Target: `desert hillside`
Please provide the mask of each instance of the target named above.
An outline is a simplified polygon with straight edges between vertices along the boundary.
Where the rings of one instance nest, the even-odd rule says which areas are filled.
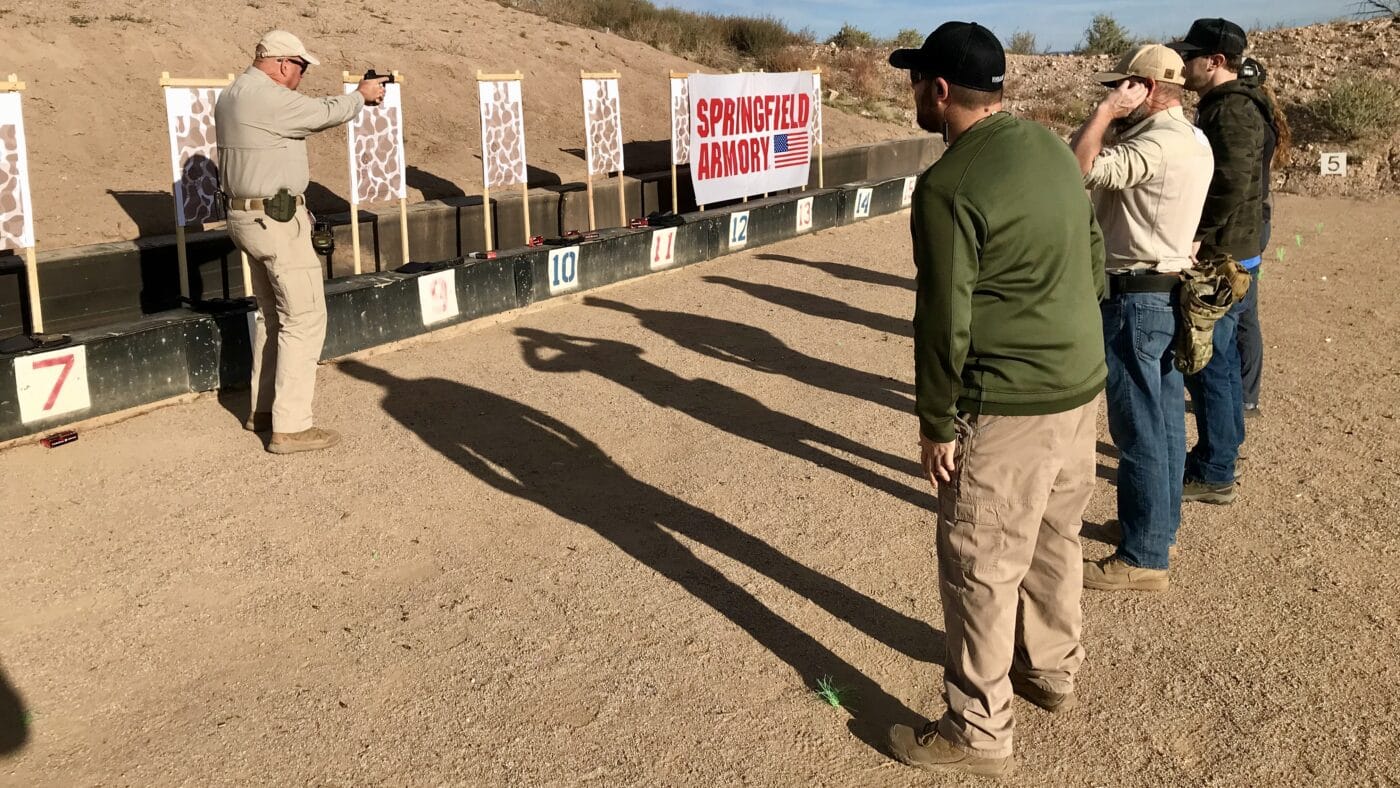
[[[1276,187],[1289,192],[1365,197],[1400,190],[1400,88],[1400,19],[1375,19],[1250,32],[1251,55],[1264,63],[1295,135],[1293,164],[1275,172]],[[1009,55],[1006,88],[1009,109],[1044,123],[1066,136],[1081,123],[1104,92],[1090,77],[1113,66],[1114,56],[1064,55]],[[908,126],[913,118],[906,73],[889,67],[883,59],[888,49],[842,50],[830,45],[797,51],[802,59],[814,60],[830,73],[827,83],[843,93],[827,100],[861,113]],[[1346,83],[1361,84],[1370,100],[1385,105],[1392,120],[1353,138],[1339,132],[1325,121],[1325,103]],[[1323,151],[1346,151],[1350,157],[1348,178],[1319,176],[1319,158]],[[1374,112],[1381,106],[1354,108]]]
[[[71,0],[60,3],[22,3],[0,14],[7,31],[0,73],[17,72],[29,85],[25,98],[38,244],[47,249],[172,232],[173,227],[164,103],[157,82],[163,70],[180,77],[217,77],[245,69],[257,39],[267,28],[282,27],[297,32],[325,64],[310,71],[301,89],[311,94],[340,92],[341,70],[397,69],[405,74],[406,145],[411,200],[477,192],[481,181],[474,77],[477,71],[521,71],[526,77],[524,98],[532,185],[547,186],[584,178],[579,70],[620,70],[629,171],[664,169],[668,160],[667,72],[698,69],[699,65],[614,35],[564,26],[484,0],[445,3],[417,0],[376,5],[338,0],[234,0],[221,4],[177,4],[147,0]],[[344,130],[332,130],[312,139],[312,208],[344,210],[348,184]],[[826,112],[827,146],[834,148],[913,134],[909,127],[834,111]]]

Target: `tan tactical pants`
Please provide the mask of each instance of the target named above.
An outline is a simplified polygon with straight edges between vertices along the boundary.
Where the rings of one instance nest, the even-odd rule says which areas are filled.
[[[952,484],[940,484],[937,541],[940,582],[946,633],[945,697],[949,708],[937,726],[945,739],[982,757],[1002,757],[1012,754],[1013,692],[1008,673],[1013,669],[1054,693],[1070,691],[1084,655],[1080,642],[1082,577],[1081,518],[1095,486],[1095,444],[1099,397],[1069,412],[1032,417],[977,416],[959,424],[958,470]]]
[[[248,255],[254,292],[263,320],[257,324],[254,335],[251,395],[254,412],[271,412],[274,432],[293,433],[313,427],[312,405],[317,365],[323,347],[327,320],[321,264],[311,245],[311,221],[304,207],[298,207],[292,220],[284,223],[275,221],[260,210],[229,210],[229,233],[235,244]]]

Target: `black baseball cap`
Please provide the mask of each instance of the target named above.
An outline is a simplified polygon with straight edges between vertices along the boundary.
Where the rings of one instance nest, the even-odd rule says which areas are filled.
[[[929,77],[940,77],[952,84],[983,92],[992,92],[1002,89],[1006,70],[1004,50],[1000,41],[990,30],[976,23],[950,21],[943,24],[930,34],[921,47],[894,50],[889,57],[889,63],[896,68],[920,72]]]
[[[1184,39],[1167,45],[1187,59],[1198,56],[1220,54],[1233,57],[1242,56],[1247,47],[1247,38],[1245,32],[1239,25],[1222,18],[1202,18],[1194,21]]]

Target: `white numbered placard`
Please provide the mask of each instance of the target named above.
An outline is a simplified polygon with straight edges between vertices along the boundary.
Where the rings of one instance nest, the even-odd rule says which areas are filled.
[[[728,248],[732,250],[742,248],[748,244],[749,222],[750,215],[748,211],[731,213],[728,241]]]
[[[21,421],[26,424],[88,409],[91,405],[86,363],[85,345],[76,345],[56,351],[14,358],[14,368]]]
[[[797,233],[802,233],[810,231],[813,226],[813,197],[806,197],[799,200],[797,204],[796,225],[795,229]]]
[[[579,245],[553,249],[549,252],[548,269],[549,291],[551,295],[555,295],[579,289],[579,269],[580,249]]]
[[[1347,169],[1348,165],[1346,152],[1325,152],[1321,154],[1320,166],[1320,174],[1325,176],[1332,175],[1345,177],[1347,174]]]
[[[654,271],[667,268],[675,264],[675,241],[678,228],[673,227],[654,230],[651,240],[650,268]]]
[[[860,188],[857,192],[854,207],[854,218],[869,218],[873,193],[873,188]]]
[[[907,207],[911,205],[914,192],[917,180],[914,176],[904,178],[903,192],[901,202],[901,207]]]
[[[422,321],[426,327],[458,316],[459,311],[455,283],[455,270],[448,269],[421,276],[418,280]]]

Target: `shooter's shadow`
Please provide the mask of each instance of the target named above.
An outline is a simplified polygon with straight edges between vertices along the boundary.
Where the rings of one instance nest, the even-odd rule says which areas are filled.
[[[701,277],[707,283],[725,285],[759,299],[788,308],[800,313],[847,322],[881,332],[906,337],[913,337],[912,321],[854,307],[838,300],[789,288],[713,275]]]
[[[658,572],[737,625],[792,668],[812,690],[824,675],[854,690],[852,731],[876,748],[883,749],[883,727],[895,722],[918,725],[921,719],[872,680],[698,557],[671,533],[679,533],[754,568],[902,652],[927,661],[943,653],[942,636],[937,631],[795,561],[724,520],[634,478],[584,435],[542,411],[478,388],[439,378],[407,379],[356,361],[343,361],[341,371],[384,388],[383,409],[437,451],[492,487],[539,505],[568,520],[590,528],[636,560]]]
[[[802,353],[789,347],[765,329],[743,323],[695,314],[643,308],[594,296],[585,296],[585,305],[606,308],[633,315],[644,328],[660,335],[691,351],[765,373],[779,375],[822,389],[883,405],[902,413],[913,413],[913,386],[896,379],[855,369]]]
[[[531,328],[518,328],[515,333],[521,338],[523,358],[532,369],[545,372],[591,372],[632,390],[658,406],[674,409],[725,432],[842,474],[854,480],[931,511],[937,506],[931,492],[905,484],[846,459],[845,454],[885,468],[908,480],[922,479],[920,467],[912,459],[896,456],[785,413],[772,410],[754,398],[710,380],[685,378],[643,358],[640,347],[612,340],[553,333]]]
[[[757,255],[755,259],[798,265],[823,271],[836,278],[870,284],[893,287],[912,291],[916,289],[916,283],[913,277],[903,277],[898,275],[846,263],[818,261],[813,261],[786,255],[766,253]]]
[[[3,670],[0,670],[0,756],[13,753],[23,748],[29,740],[28,714],[18,693],[11,685]]]

